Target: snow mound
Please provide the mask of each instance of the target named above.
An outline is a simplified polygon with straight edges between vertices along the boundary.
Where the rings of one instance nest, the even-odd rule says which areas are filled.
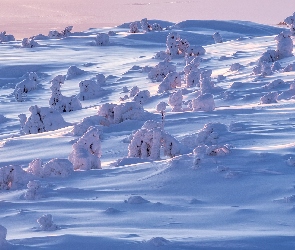
[[[131,196],[126,200],[123,202],[130,204],[143,204],[151,202],[147,200],[140,196],[136,195],[135,196]]]
[[[58,226],[57,225],[53,223],[52,215],[50,214],[46,214],[42,216],[36,221],[38,222],[40,226],[40,230],[45,231],[54,231],[58,229]]]

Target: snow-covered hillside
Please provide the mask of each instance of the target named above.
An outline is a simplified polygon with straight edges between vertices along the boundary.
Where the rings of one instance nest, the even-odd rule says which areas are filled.
[[[0,34],[0,147],[0,249],[235,249],[294,249],[295,155],[294,125],[295,119],[295,60],[293,55],[294,15],[286,19],[288,26],[276,27],[241,21],[211,21],[189,20],[178,23],[145,19],[111,28],[93,29],[77,33],[70,26],[61,31],[53,31],[20,41],[5,33]]]

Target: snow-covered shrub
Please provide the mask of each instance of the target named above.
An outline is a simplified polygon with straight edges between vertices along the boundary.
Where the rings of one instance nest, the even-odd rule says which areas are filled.
[[[173,57],[174,56],[178,55],[178,42],[180,38],[180,37],[177,32],[172,32],[168,34],[166,41],[167,53]]]
[[[205,93],[200,95],[196,98],[192,100],[192,107],[193,111],[213,111],[215,108],[215,104],[213,95],[209,93]]]
[[[24,186],[29,180],[29,177],[27,173],[19,166],[13,165],[9,165],[11,166],[5,166],[0,168],[0,190],[4,190],[17,189]]]
[[[165,102],[161,102],[157,104],[156,109],[160,114],[161,112],[162,124],[162,128],[164,128],[165,117],[165,113],[166,107],[169,105]]]
[[[267,94],[260,98],[260,103],[262,104],[266,104],[277,103],[278,93],[279,92],[271,92]]]
[[[6,31],[2,31],[4,32],[0,32],[0,43],[3,42],[15,41],[15,37],[12,35],[8,35],[7,36]]]
[[[177,87],[181,87],[181,77],[179,73],[175,72],[170,72],[170,74],[169,72],[160,84],[159,84],[158,88],[158,92],[161,93],[165,92],[166,91],[174,89]]]
[[[242,68],[244,67],[239,63],[233,63],[230,68],[230,71],[238,71]]]
[[[179,90],[175,92],[170,95],[169,98],[168,104],[172,107],[172,112],[178,112],[182,111],[182,103],[183,97],[182,92],[183,91]]]
[[[158,82],[163,81],[163,80],[169,73],[177,71],[176,70],[176,66],[172,64],[173,63],[166,61],[162,61],[164,62],[160,62],[153,68],[151,70],[148,74],[148,77],[153,80]]]
[[[271,89],[277,88],[277,87],[285,85],[285,82],[281,79],[277,79],[275,80],[274,80],[271,82],[265,85],[265,89],[266,88],[270,90]]]
[[[42,165],[42,161],[39,159],[34,159],[31,163],[30,161],[29,165],[27,169],[27,172],[31,174],[42,178],[51,177],[66,177],[70,175],[73,171],[73,165],[66,159],[61,159],[55,158]]]
[[[46,214],[42,216],[36,221],[38,222],[40,226],[40,230],[45,231],[53,231],[58,229],[58,226],[57,225],[53,223],[52,215],[50,214]]]
[[[42,189],[40,181],[36,180],[32,180],[34,181],[29,181],[29,184],[28,182],[27,187],[28,189],[24,195],[24,198],[27,200],[34,200],[38,199],[42,197]]]
[[[288,31],[284,31],[275,37],[275,39],[277,42],[277,51],[276,49],[278,59],[281,59],[287,57],[292,56],[293,46],[293,41],[291,37],[291,33]]]
[[[284,22],[290,27],[290,31],[293,36],[295,36],[295,13],[294,11],[293,15],[286,18],[285,18]]]
[[[48,34],[48,37],[52,39],[57,39],[61,38],[68,37],[71,33],[73,26],[67,26],[65,29],[60,32],[56,30],[50,30]]]
[[[189,42],[185,39],[179,39],[178,44],[178,54],[186,55],[187,51],[190,46]]]
[[[139,88],[137,86],[133,86],[130,90],[129,93],[129,97],[132,98],[136,96],[139,91]]]
[[[8,244],[6,240],[7,232],[7,230],[4,226],[0,225],[0,248],[4,247],[6,247],[4,246]]]
[[[140,91],[134,96],[133,101],[134,101],[142,105],[147,102],[147,101],[150,97],[150,92],[147,90],[142,90],[144,91]]]
[[[66,78],[64,78],[68,80],[74,78],[77,76],[79,76],[83,74],[84,72],[85,74],[85,71],[81,69],[76,66],[72,65],[74,66],[70,66],[67,71]]]
[[[222,37],[219,32],[215,32],[213,35],[213,40],[214,38],[215,43],[222,43],[223,41]]]
[[[295,71],[295,62],[292,63],[287,65],[283,70],[283,72],[288,72]]]
[[[186,51],[186,55],[189,56],[200,56],[205,54],[206,52],[205,48],[199,45],[200,46],[196,45],[194,46],[189,46]]]
[[[103,93],[103,89],[102,89],[100,84],[98,84],[98,82],[94,80],[84,80],[79,83],[80,93],[78,94],[78,98],[83,101],[84,100],[86,100],[96,98],[102,95]]]
[[[61,112],[68,112],[81,109],[83,107],[82,106],[79,100],[76,96],[67,97],[62,95],[60,89],[62,84],[64,83],[65,77],[61,75],[57,75],[51,82],[51,87],[49,88],[53,91],[49,100],[49,104],[52,108]]]
[[[23,94],[27,93],[37,88],[37,83],[38,77],[36,73],[34,72],[29,72],[28,78],[23,80],[20,82],[16,84],[14,92],[15,97],[16,101],[20,101],[19,102],[23,100]]]
[[[23,38],[22,43],[22,45],[20,45],[24,48],[30,48],[37,47],[40,45],[32,38]]]
[[[197,136],[196,141],[198,145],[202,145],[203,144],[211,146],[212,145],[217,145],[218,143],[218,139],[219,139],[221,135],[225,135],[225,134],[229,133],[228,128],[225,124],[217,122],[218,123],[211,123],[205,124],[203,128],[198,132]]]
[[[206,93],[211,93],[214,88],[214,84],[211,79],[212,70],[205,70],[200,73],[200,88],[203,94]]]
[[[96,76],[96,80],[97,84],[101,87],[102,86],[106,83],[106,78],[104,74],[98,73]]]
[[[99,137],[99,134],[96,128],[92,127],[90,127],[85,134],[81,137],[79,139],[76,143],[73,144],[73,149],[70,155],[69,156],[69,161],[72,162],[73,166],[75,170],[81,170],[100,169],[101,167],[101,163],[100,159],[101,155],[101,145]]]
[[[98,115],[103,117],[109,121],[110,123],[114,123],[114,107],[118,104],[106,103],[102,105],[101,105],[98,112]]]
[[[129,33],[139,33],[138,25],[137,22],[131,22],[129,26]]]
[[[153,59],[157,59],[167,61],[171,61],[171,56],[169,54],[168,55],[166,51],[160,51],[158,52],[157,52],[153,58]]]
[[[111,122],[104,117],[97,115],[93,115],[95,116],[91,116],[83,118],[83,120],[76,124],[74,126],[71,132],[73,135],[77,136],[81,136],[86,132],[89,127],[96,127],[100,135],[103,133],[102,128],[102,126],[109,126]]]
[[[110,41],[109,43],[109,35],[106,33],[99,33],[95,38],[95,42],[97,46],[104,46],[109,45]]]
[[[144,32],[148,32],[152,30],[152,27],[148,22],[147,18],[144,18],[140,21],[141,25],[141,26]]]
[[[149,201],[145,199],[141,196],[137,195],[132,195],[134,196],[131,196],[126,200],[123,202],[130,204],[142,204],[149,203]]]
[[[19,116],[23,133],[28,134],[35,134],[54,130],[59,129],[68,125],[64,120],[61,114],[57,111],[51,108],[47,107],[39,107],[36,105],[30,107],[29,110],[31,114],[28,118],[24,114],[20,114]]]
[[[163,146],[165,156],[173,157],[178,154],[179,154],[180,150],[180,143],[173,137],[164,131],[163,132],[161,124],[153,121],[147,121],[134,135],[128,147],[128,157],[146,158],[152,160],[156,160],[160,159],[160,150]]]
[[[152,26],[152,31],[162,31],[163,29],[160,24],[156,23],[153,23]]]
[[[193,71],[197,71],[199,70],[198,66],[199,67],[201,62],[201,58],[200,57],[190,56],[191,57],[186,57],[186,64],[183,71],[184,71],[185,74],[188,74]]]
[[[184,82],[185,82],[187,88],[196,86],[199,87],[200,85],[200,78],[201,70],[193,70],[195,71],[191,71],[187,74],[185,74]]]
[[[142,106],[139,102],[127,102],[114,106],[113,110],[114,114],[113,122],[116,123],[114,124],[120,123],[126,120],[137,120],[142,118],[144,114],[144,110]]]

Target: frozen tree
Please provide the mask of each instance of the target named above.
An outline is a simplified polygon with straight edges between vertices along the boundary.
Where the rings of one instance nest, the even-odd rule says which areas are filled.
[[[110,123],[114,123],[114,107],[117,105],[115,104],[110,103],[106,103],[102,105],[101,105],[98,112],[98,115],[103,117],[109,121]]]
[[[200,88],[203,94],[206,93],[210,93],[214,88],[214,83],[213,83],[211,78],[212,70],[205,70],[201,72],[200,77]]]
[[[142,19],[140,23],[141,23],[141,26],[144,32],[148,32],[152,30],[152,27],[148,22],[147,18],[143,18],[145,19]]]
[[[138,25],[137,22],[131,22],[129,26],[129,33],[139,33]]]
[[[187,74],[188,74],[193,71],[197,71],[199,70],[198,66],[199,68],[202,59],[200,57],[190,56],[188,57],[186,57],[186,64],[184,68],[184,73]]]
[[[185,39],[179,39],[178,42],[178,54],[183,54],[181,55],[185,56],[190,46],[189,42]]]
[[[260,103],[262,104],[266,104],[277,103],[278,93],[279,92],[271,92],[267,94],[260,98]]]
[[[8,246],[8,244],[7,240],[6,242],[7,230],[4,226],[0,225],[0,248],[1,250],[3,246],[4,248],[7,244]]]
[[[188,87],[192,87],[196,86],[199,87],[200,85],[200,78],[201,70],[198,69],[198,70],[191,71],[187,74],[185,74],[184,83],[185,81],[186,87],[190,88]]]
[[[52,215],[50,214],[46,214],[42,216],[36,221],[38,222],[40,226],[40,230],[45,231],[53,231],[58,229],[58,226],[57,225],[53,223]]]
[[[292,16],[287,17],[284,21],[288,26],[289,24],[291,34],[293,35],[291,36],[295,36],[295,11]]]
[[[155,31],[162,31],[163,29],[160,24],[157,23],[153,23],[152,26],[152,30]]]
[[[77,97],[81,100],[86,100],[95,98],[99,97],[104,94],[104,89],[101,88],[101,83],[97,81],[93,80],[84,80],[79,83],[80,92]]]
[[[105,85],[106,81],[106,78],[104,74],[98,73],[96,76],[96,80],[97,84],[101,87],[101,86]]]
[[[133,98],[132,100],[142,105],[147,102],[150,97],[150,92],[147,90],[142,90],[144,91],[139,91]]]
[[[133,86],[129,92],[129,97],[132,98],[136,96],[139,91],[139,88],[137,86]]]
[[[109,43],[109,35],[106,33],[99,33],[95,38],[95,42],[97,46],[104,46],[109,45],[110,41]]]
[[[42,160],[38,159],[34,159],[33,161],[29,163],[29,165],[27,169],[27,172],[33,175],[37,176],[41,178],[52,177],[66,177],[70,175],[73,171],[73,165],[66,159],[62,159],[54,158],[44,164],[43,165]]]
[[[215,32],[213,35],[213,40],[214,38],[215,43],[222,43],[223,41],[222,37],[219,32]]]
[[[162,128],[164,128],[165,118],[165,113],[166,107],[169,105],[165,102],[161,102],[157,104],[156,109],[157,111],[161,113],[162,123]]]
[[[0,32],[0,43],[3,42],[15,41],[15,37],[12,35],[8,35],[7,36],[6,31],[2,31],[4,32]]]
[[[72,79],[85,73],[85,71],[81,69],[76,66],[70,66],[67,71],[66,78],[64,79]]]
[[[182,111],[182,101],[183,99],[182,92],[183,91],[179,90],[173,93],[169,96],[169,100],[168,102],[171,107],[172,105],[172,112],[178,112]]]
[[[163,81],[163,80],[168,74],[172,72],[176,72],[176,66],[172,64],[173,63],[166,61],[162,61],[164,62],[160,62],[153,68],[152,68],[148,74],[148,77],[153,80],[159,82]]]
[[[120,123],[126,120],[136,120],[141,119],[144,115],[144,110],[142,106],[139,102],[136,102],[132,101],[134,102],[129,102],[123,103],[119,105],[114,106],[113,110],[114,114],[114,119],[113,121],[115,124]]]
[[[49,104],[52,108],[61,112],[68,112],[81,109],[83,107],[82,106],[79,100],[76,96],[67,97],[62,95],[60,89],[62,84],[64,83],[65,77],[61,75],[57,75],[51,82],[51,86],[50,89],[53,91],[49,100]]]
[[[24,38],[22,41],[22,45],[20,45],[24,48],[30,48],[37,47],[40,45],[32,38]]]
[[[101,135],[103,133],[102,129],[103,130],[102,126],[109,126],[111,122],[104,117],[97,115],[92,115],[94,116],[90,116],[83,118],[83,120],[74,125],[73,129],[72,129],[71,133],[76,136],[81,136],[86,132],[88,128],[92,126],[97,128],[99,134]]]
[[[24,198],[27,200],[34,200],[38,199],[42,197],[42,189],[40,181],[36,180],[32,180],[34,181],[29,181],[28,185],[27,183],[27,188],[28,188],[25,194],[24,193]]]
[[[169,90],[175,89],[177,87],[181,87],[181,77],[179,73],[175,72],[170,72],[170,74],[169,72],[160,84],[159,84],[158,88],[158,92],[161,93],[165,92]]]
[[[198,132],[197,136],[196,141],[198,145],[202,145],[204,144],[210,146],[219,144],[221,141],[220,137],[229,133],[228,128],[225,124],[217,122],[213,123],[209,123],[205,124],[203,128]]]
[[[21,102],[23,99],[23,95],[37,88],[38,78],[37,74],[34,72],[29,72],[28,77],[28,78],[23,80],[20,82],[16,84],[14,92],[15,97],[16,101],[17,101]]]
[[[167,53],[173,57],[174,56],[178,55],[178,42],[180,38],[177,32],[172,32],[168,34],[166,41]]]
[[[28,175],[20,166],[15,165],[11,165],[9,166],[5,166],[0,168],[0,190],[4,190],[17,189],[24,186],[29,180],[29,176]]]
[[[48,37],[52,39],[56,39],[68,37],[71,33],[73,26],[67,26],[65,29],[60,32],[56,30],[50,30],[48,34]]]
[[[284,31],[275,37],[275,39],[277,42],[277,51],[276,49],[278,59],[281,59],[287,57],[292,56],[293,46],[293,41],[291,37],[291,33],[288,31]]]
[[[277,79],[275,80],[274,80],[271,82],[265,85],[265,88],[270,89],[268,90],[272,89],[282,86],[286,85],[285,84],[285,82],[281,79]]]
[[[19,116],[23,133],[28,134],[35,134],[44,132],[51,131],[64,127],[68,125],[64,120],[61,114],[57,111],[51,108],[45,107],[39,107],[37,105],[29,107],[29,110],[31,114],[28,118],[24,114],[20,114]]]
[[[70,155],[69,156],[69,161],[72,162],[73,166],[75,170],[81,170],[100,169],[101,167],[101,163],[100,159],[101,155],[101,145],[99,137],[99,134],[96,128],[92,127],[90,127],[85,134],[81,137],[79,139],[76,143],[73,144],[73,149]]]
[[[192,107],[193,111],[213,111],[215,108],[215,104],[213,95],[209,93],[205,93],[200,95],[196,98],[192,100]]]
[[[165,156],[173,157],[180,153],[180,143],[173,137],[161,129],[161,124],[153,121],[147,121],[134,135],[128,147],[128,157],[135,157],[145,159],[156,160],[160,159],[160,150],[163,146]]]

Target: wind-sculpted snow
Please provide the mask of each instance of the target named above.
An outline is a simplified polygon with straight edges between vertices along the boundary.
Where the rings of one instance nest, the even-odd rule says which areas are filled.
[[[3,58],[0,65],[0,249],[126,249],[130,250],[141,249],[294,249],[294,230],[293,219],[295,195],[294,184],[295,165],[294,140],[295,77],[294,56],[294,15],[286,17],[285,24],[279,27],[268,26],[245,21],[189,20],[177,23],[141,18],[119,26],[110,28],[92,28],[84,32],[72,32],[72,25],[61,31],[50,31],[22,40],[15,40],[4,32],[0,33],[0,53]],[[152,3],[143,7],[153,7]]]

